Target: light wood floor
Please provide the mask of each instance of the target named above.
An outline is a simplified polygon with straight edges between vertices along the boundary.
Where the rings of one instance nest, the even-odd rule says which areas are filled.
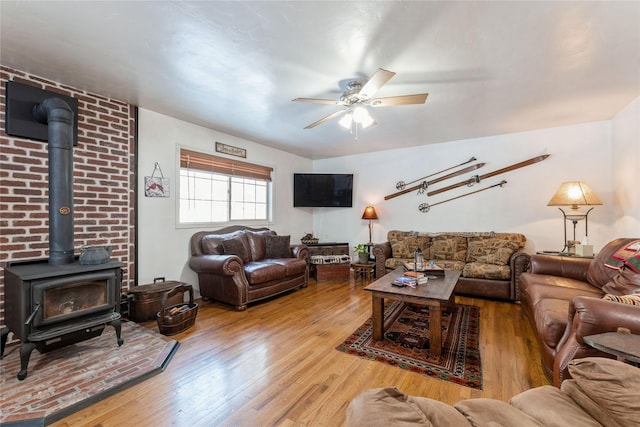
[[[129,425],[162,426],[343,426],[347,404],[360,392],[373,387],[394,386],[407,393],[434,398],[450,404],[462,399],[480,397],[494,398],[506,401],[513,395],[533,387],[548,384],[542,372],[535,340],[518,304],[456,296],[456,302],[479,306],[481,315],[480,335],[484,390],[479,391],[402,370],[379,362],[369,361],[337,351],[336,347],[370,316],[371,299],[362,282],[352,280],[315,283],[313,279],[308,287],[264,302],[250,305],[248,311],[240,312],[221,304],[201,301],[196,326],[175,337],[182,344],[165,371],[139,384],[56,422],[53,426],[118,426]],[[153,322],[145,325],[157,329]]]

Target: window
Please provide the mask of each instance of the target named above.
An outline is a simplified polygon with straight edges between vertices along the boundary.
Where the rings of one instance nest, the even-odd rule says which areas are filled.
[[[271,176],[272,168],[197,152],[185,149],[180,149],[180,177],[179,224],[204,223],[214,223],[240,221],[268,221],[270,209]]]

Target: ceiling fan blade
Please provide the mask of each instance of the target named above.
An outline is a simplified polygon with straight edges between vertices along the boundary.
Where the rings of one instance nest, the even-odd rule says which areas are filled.
[[[378,69],[362,88],[359,93],[358,96],[361,100],[365,100],[370,98],[382,87],[395,75],[395,72],[388,71],[381,68]]]
[[[323,123],[341,115],[350,109],[345,108],[345,109],[337,111],[313,123],[305,127],[304,129],[309,129],[317,126]]]
[[[291,101],[304,102],[317,103],[335,105],[344,105],[344,102],[339,100],[318,99],[314,98],[296,98]]]
[[[416,104],[425,104],[428,94],[427,92],[422,94],[417,94],[401,96],[397,96],[381,98],[372,99],[368,104],[374,107],[380,107],[401,105]]]

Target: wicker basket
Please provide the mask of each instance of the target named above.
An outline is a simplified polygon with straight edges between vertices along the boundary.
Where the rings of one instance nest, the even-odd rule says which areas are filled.
[[[318,238],[313,238],[309,239],[301,239],[301,243],[304,244],[316,244],[320,241],[319,240]]]
[[[168,292],[163,295],[162,300],[161,308],[157,315],[157,321],[160,333],[164,335],[174,335],[184,331],[194,325],[198,309],[198,304],[194,303],[194,297],[193,286],[185,284],[177,287]],[[167,299],[180,292],[189,292],[189,303],[175,304],[167,307],[166,304]]]

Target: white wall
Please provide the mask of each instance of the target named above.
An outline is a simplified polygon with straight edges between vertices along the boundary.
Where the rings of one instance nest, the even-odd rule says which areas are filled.
[[[614,195],[612,199],[613,219],[613,237],[640,237],[640,107],[640,98],[638,98],[617,114],[612,121],[612,186],[614,190]]]
[[[273,224],[263,224],[282,234],[290,234],[294,242],[310,231],[322,241],[348,242],[351,246],[368,240],[367,221],[360,220],[366,204],[374,205],[380,219],[373,222],[373,242],[385,241],[388,230],[520,232],[527,236],[529,252],[563,249],[563,218],[558,209],[546,205],[562,181],[585,180],[603,201],[603,205],[595,207],[589,216],[589,241],[596,251],[614,237],[640,237],[640,192],[637,185],[640,180],[640,97],[618,114],[613,120],[540,130],[313,161],[143,109],[139,113],[139,185],[142,190],[144,176],[152,174],[154,163],[158,162],[171,184],[170,198],[146,198],[141,190],[139,200],[139,284],[149,283],[157,276],[180,280],[197,285],[196,275],[188,268],[189,238],[198,228],[176,228],[177,145],[213,154],[215,141],[247,149],[247,161],[274,167],[275,208]],[[292,208],[292,173],[311,171],[317,172],[354,173],[354,208]],[[434,196],[418,195],[414,192],[385,201],[384,196],[394,193],[397,180],[410,181],[463,162],[473,156],[487,164],[476,171],[430,186],[429,191],[467,179],[476,173],[481,175],[542,154],[550,154],[549,158],[539,163],[484,180],[472,187],[465,186]],[[421,213],[417,207],[422,203],[434,204],[499,183],[503,178],[508,184],[434,206],[428,213]],[[584,222],[578,222],[576,234],[578,241],[584,238]],[[568,238],[572,236],[572,223],[567,223]],[[366,130],[358,143],[366,145]]]
[[[373,242],[385,241],[387,231],[392,229],[428,231],[477,231],[520,232],[527,236],[529,250],[560,250],[563,246],[563,216],[556,207],[548,207],[547,203],[563,181],[585,180],[601,198],[605,205],[596,207],[589,215],[589,241],[596,251],[610,240],[612,207],[610,156],[611,150],[611,121],[586,124],[450,142],[441,144],[334,158],[314,161],[314,172],[351,172],[355,174],[354,208],[348,209],[324,209],[314,211],[314,234],[324,241],[347,241],[352,245],[368,241],[367,222],[360,219],[367,203],[374,205],[380,219],[374,222]],[[434,196],[419,195],[415,192],[384,201],[384,196],[394,193],[397,180],[409,181],[463,162],[474,156],[486,165],[474,172],[433,185],[430,191],[468,178],[476,173],[481,175],[542,154],[550,154],[549,158],[539,163],[487,179],[471,188],[466,186]],[[497,187],[432,207],[428,213],[421,213],[417,207],[422,203],[432,204],[490,186],[504,179],[508,181],[504,188]],[[577,225],[576,239],[582,240],[584,235],[584,220]],[[366,130],[358,143],[366,145]],[[572,224],[567,222],[569,238],[573,233]]]
[[[164,277],[168,280],[179,280],[193,284],[197,290],[197,277],[188,265],[190,236],[202,227],[180,228],[176,226],[178,175],[178,146],[212,154],[223,155],[215,152],[215,141],[246,149],[247,155],[246,161],[273,167],[274,207],[273,223],[255,224],[251,226],[267,226],[282,235],[290,234],[292,242],[299,242],[300,237],[312,230],[312,210],[293,209],[292,172],[312,171],[312,161],[308,159],[248,141],[147,110],[139,109],[139,184],[138,263],[138,284],[152,283],[154,277]],[[155,162],[159,163],[165,178],[170,179],[170,198],[144,197],[144,177],[152,174]]]

